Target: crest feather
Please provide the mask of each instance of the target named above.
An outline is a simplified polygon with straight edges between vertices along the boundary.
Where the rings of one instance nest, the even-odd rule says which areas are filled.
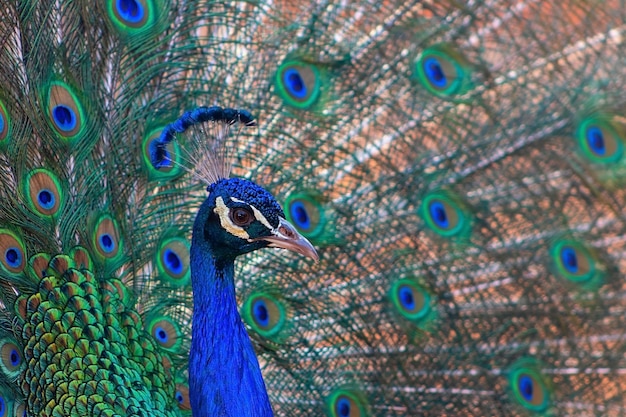
[[[151,163],[157,169],[179,164],[181,168],[191,173],[196,178],[204,182],[208,185],[229,177],[232,165],[232,160],[227,143],[230,131],[235,124],[246,126],[252,126],[257,125],[249,111],[217,107],[200,107],[193,110],[186,112],[178,119],[164,128],[158,140],[151,143],[150,148]],[[185,137],[184,157],[181,162],[170,160],[166,147],[173,140],[180,137]]]

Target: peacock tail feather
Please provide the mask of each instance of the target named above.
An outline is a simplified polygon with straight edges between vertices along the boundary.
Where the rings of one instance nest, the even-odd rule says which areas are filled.
[[[0,382],[0,416],[191,416],[187,381],[192,307],[189,253],[192,221],[207,192],[191,166],[201,137],[170,142],[165,149],[172,164],[157,170],[150,162],[151,143],[183,112],[202,105],[250,110],[258,126],[231,125],[227,149],[234,158],[233,175],[256,181],[278,198],[289,221],[319,249],[319,263],[269,248],[246,256],[236,264],[236,286],[241,315],[255,346],[274,412],[281,416],[618,416],[626,414],[626,95],[626,3],[622,0],[532,0],[373,2],[235,2],[200,0],[114,0],[99,2],[10,0],[0,6]]]

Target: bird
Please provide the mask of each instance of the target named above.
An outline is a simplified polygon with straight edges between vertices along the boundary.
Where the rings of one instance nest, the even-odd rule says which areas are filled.
[[[230,415],[251,406],[259,416],[618,416],[626,414],[626,255],[626,116],[626,5],[623,0],[327,1],[108,0],[103,2],[7,0],[0,7],[0,410],[0,416],[129,416]],[[227,360],[246,356],[248,366],[204,362],[212,348]],[[215,306],[221,285],[228,287],[228,319]],[[273,240],[279,227],[299,241],[300,249]],[[230,280],[216,282],[215,262],[222,263]],[[259,390],[247,390],[251,379]]]
[[[232,122],[252,123],[252,117],[246,112],[216,107],[202,107],[186,113],[173,123],[165,127],[156,141],[151,142],[150,163],[157,168],[173,167],[174,159],[168,156],[167,147],[174,138],[174,134],[191,130],[191,135],[202,138],[188,152],[194,156],[193,171],[208,184],[208,196],[199,209],[194,223],[190,253],[190,272],[194,304],[192,326],[192,341],[189,359],[189,401],[193,410],[201,410],[202,415],[246,415],[273,416],[256,355],[238,311],[234,285],[234,261],[238,256],[269,246],[284,248],[300,253],[314,260],[319,259],[315,248],[286,219],[282,208],[266,190],[247,180],[240,178],[229,178],[230,164],[226,157],[227,153],[220,148],[228,145],[222,136],[229,131],[228,127]],[[201,141],[210,127],[217,130],[212,140]]]

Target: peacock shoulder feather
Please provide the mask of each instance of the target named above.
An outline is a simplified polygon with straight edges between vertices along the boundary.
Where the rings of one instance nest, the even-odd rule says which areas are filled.
[[[625,414],[626,138],[626,3],[622,0],[581,0],[228,2],[213,0],[112,0],[101,2],[9,0],[0,5],[0,351],[0,416],[136,416],[235,415],[254,402],[244,388],[249,380],[266,387],[270,408],[258,406],[258,415],[350,417],[383,416],[617,416]],[[219,233],[220,221],[194,231],[196,216],[230,215],[243,206],[257,221],[246,237],[285,220],[318,250],[317,264],[296,253],[249,246]],[[239,371],[200,361],[208,349],[247,357],[251,365]],[[227,257],[231,283],[197,278]],[[222,291],[229,296],[228,325],[212,303]],[[229,180],[213,175],[225,160],[233,161]],[[229,118],[200,120],[198,115],[217,109]],[[195,325],[198,310],[212,329]],[[193,249],[203,233],[212,238]],[[168,163],[153,165],[155,154]]]

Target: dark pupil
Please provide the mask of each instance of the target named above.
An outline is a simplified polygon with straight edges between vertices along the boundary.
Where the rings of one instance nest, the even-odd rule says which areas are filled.
[[[410,291],[403,291],[402,294],[403,299],[405,304],[408,305],[412,304],[413,302],[413,297]]]
[[[522,381],[522,386],[521,388],[525,397],[528,399],[532,398],[533,394],[533,386],[531,382],[526,378]]]
[[[261,305],[257,307],[257,312],[258,316],[261,321],[266,321],[268,318],[268,312],[265,306]]]
[[[135,17],[138,15],[138,6],[136,1],[132,0],[126,0],[121,2],[121,7],[122,11],[129,14],[130,16]]]
[[[246,223],[248,220],[248,216],[249,216],[247,212],[243,210],[239,210],[235,212],[235,217],[238,223]]]
[[[446,215],[444,211],[440,209],[437,209],[436,211],[436,215],[437,219],[441,222],[445,222],[446,220]]]
[[[60,123],[64,125],[71,122],[71,118],[72,118],[70,110],[66,107],[61,105],[55,107],[53,111],[55,116],[59,121]]]
[[[103,245],[107,248],[111,247],[113,243],[111,237],[108,235],[103,235],[102,240]]]
[[[9,249],[6,253],[6,257],[9,263],[14,263],[16,262],[18,258],[18,254],[16,250],[14,249]]]
[[[290,74],[288,77],[289,81],[296,92],[300,92],[304,89],[304,85],[303,81],[299,75],[297,74]]]
[[[159,330],[158,333],[158,337],[161,339],[165,339],[167,335],[165,331],[163,330]]]
[[[597,149],[600,149],[604,148],[604,141],[602,136],[599,132],[595,131],[594,131],[591,136],[592,144],[593,142],[593,147]]]
[[[39,194],[39,199],[42,204],[45,205],[51,202],[52,198],[52,196],[50,192],[48,191],[41,191]]]
[[[339,416],[344,417],[346,417],[350,415],[350,406],[349,402],[345,401],[343,401],[339,404],[338,409],[339,407]]]
[[[308,216],[306,210],[302,207],[298,206],[296,209],[296,216],[299,223],[306,223],[308,220]]]
[[[166,255],[166,258],[168,262],[172,267],[173,269],[177,269],[181,267],[181,262],[179,258],[176,254],[172,252],[168,252]]]

